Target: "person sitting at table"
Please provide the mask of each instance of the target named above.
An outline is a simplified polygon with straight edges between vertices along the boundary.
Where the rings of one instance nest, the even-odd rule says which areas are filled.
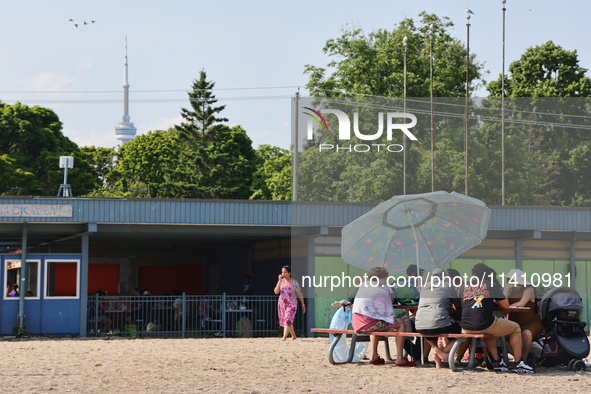
[[[443,334],[461,334],[461,326],[449,315],[453,305],[457,305],[461,302],[455,289],[451,283],[450,279],[441,268],[436,268],[431,273],[432,279],[424,284],[421,290],[419,304],[416,314],[415,324],[417,332],[428,335]],[[437,368],[441,368],[441,362],[447,362],[449,353],[456,339],[450,339],[443,349],[439,348],[436,337],[427,337],[427,341],[435,351],[434,357]],[[468,346],[468,341],[461,344],[458,353],[460,360]]]
[[[374,267],[368,272],[367,276],[368,280],[362,283],[357,292],[353,305],[353,319],[352,323],[354,330],[361,333],[368,332],[405,332],[405,326],[403,320],[395,318],[394,309],[392,305],[392,290],[386,284],[388,273],[383,267]],[[413,366],[416,364],[403,357],[404,345],[405,338],[402,335],[396,338],[397,353],[396,366]],[[370,363],[376,365],[383,364],[386,362],[378,355],[377,350],[380,337],[372,334],[370,340],[372,352]]]
[[[493,304],[497,304],[504,310],[509,310],[509,303],[502,291],[501,287],[496,278],[497,274],[494,270],[483,263],[478,263],[472,269],[472,277],[464,287],[462,303],[462,322],[463,332],[470,334],[490,334],[494,337],[483,338],[488,350],[492,357],[494,372],[505,372],[510,370],[503,359],[498,355],[496,337],[509,337],[509,342],[514,350],[515,365],[513,371],[519,373],[534,373],[533,369],[524,362],[521,353],[522,349],[521,330],[518,323],[493,316]],[[476,277],[476,286],[472,285]]]
[[[535,289],[530,283],[526,281],[524,273],[518,269],[512,269],[505,277],[509,280],[504,290],[504,294],[508,299],[509,304],[513,307],[527,307],[531,310],[527,312],[509,312],[509,320],[516,322],[520,326],[522,339],[522,354],[527,360],[531,350],[533,338],[536,338],[545,330],[539,315],[536,311],[536,294]]]
[[[100,322],[100,332],[105,333],[109,331],[112,321],[105,314],[106,309],[105,305],[101,302],[96,303],[96,299],[93,300],[94,297],[101,297],[107,294],[100,290],[96,292],[89,295],[89,299],[90,301],[89,305],[88,314],[91,323],[95,323],[95,329]],[[96,307],[98,307],[98,312],[97,310]]]
[[[32,297],[34,296],[32,292],[33,291],[28,291],[25,293],[25,297]]]
[[[132,324],[135,325],[137,321],[142,321],[142,326],[139,330],[143,329],[143,325],[148,323],[147,320],[147,308],[145,305],[145,301],[141,300],[139,297],[143,295],[144,291],[140,288],[136,288],[132,291],[132,295],[136,297],[130,304],[128,308],[127,320],[128,324]]]

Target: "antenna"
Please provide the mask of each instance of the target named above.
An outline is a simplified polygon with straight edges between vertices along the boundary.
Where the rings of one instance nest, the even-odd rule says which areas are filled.
[[[59,168],[64,168],[64,179],[63,184],[60,185],[57,196],[59,197],[63,191],[63,197],[73,197],[71,188],[70,184],[67,183],[68,169],[74,167],[74,157],[70,156],[60,156],[59,163]]]

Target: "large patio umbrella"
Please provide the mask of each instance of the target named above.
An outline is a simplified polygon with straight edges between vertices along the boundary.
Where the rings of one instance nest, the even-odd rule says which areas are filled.
[[[392,275],[404,274],[409,265],[416,264],[418,273],[419,267],[428,270],[440,267],[480,243],[486,236],[490,214],[490,210],[482,201],[454,192],[439,191],[434,193],[400,196],[396,196],[380,204],[375,208],[343,228],[341,250],[343,260],[347,263],[367,270],[376,266],[384,267]]]

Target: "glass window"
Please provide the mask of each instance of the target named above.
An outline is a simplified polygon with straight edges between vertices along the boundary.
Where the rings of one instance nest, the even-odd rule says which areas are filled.
[[[16,300],[20,298],[21,287],[22,283],[22,271],[21,260],[5,260],[5,276],[6,280],[4,286],[4,298]],[[26,282],[28,287],[25,290],[25,297],[30,298],[37,299],[39,298],[40,286],[39,278],[40,274],[40,260],[27,260],[28,277]]]
[[[46,260],[46,270],[45,274],[46,280],[46,285],[45,296],[48,297],[71,298],[75,298],[79,297],[79,260]]]

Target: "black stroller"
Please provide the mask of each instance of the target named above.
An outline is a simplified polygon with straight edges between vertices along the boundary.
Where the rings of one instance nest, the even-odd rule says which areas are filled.
[[[582,359],[588,356],[590,351],[590,345],[584,330],[586,323],[580,321],[583,305],[580,295],[575,289],[568,287],[560,287],[548,291],[541,299],[539,305],[540,316],[545,329],[545,336],[543,340],[541,358],[538,364],[548,367],[559,365],[567,365],[570,371],[586,370],[586,363]]]

